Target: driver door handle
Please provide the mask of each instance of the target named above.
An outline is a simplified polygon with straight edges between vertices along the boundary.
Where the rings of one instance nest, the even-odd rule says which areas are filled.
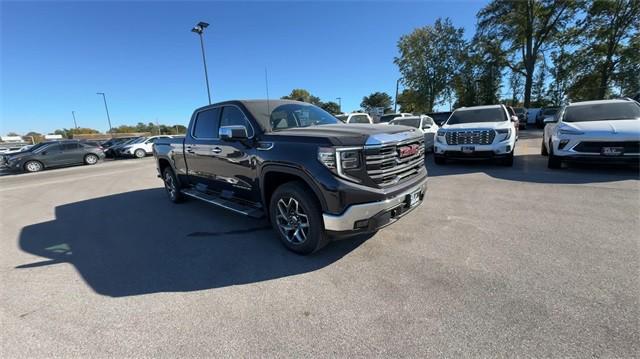
[[[217,154],[222,152],[222,149],[219,147],[215,147],[211,149],[212,154],[213,153],[216,153]]]
[[[187,146],[186,148],[186,152],[191,153],[195,153],[195,152],[192,148],[192,146]]]

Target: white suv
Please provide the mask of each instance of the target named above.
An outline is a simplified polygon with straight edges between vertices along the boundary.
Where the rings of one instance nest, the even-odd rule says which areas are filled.
[[[548,168],[561,168],[562,161],[577,161],[638,163],[640,159],[640,104],[630,99],[619,100],[606,100],[579,102],[570,104],[558,112],[555,118],[544,119],[545,125],[543,139],[541,146],[541,155],[548,155]]]
[[[339,119],[341,121],[348,124],[360,123],[361,124],[373,124],[374,122],[370,115],[366,113],[361,113],[355,112],[357,113],[344,114],[336,115],[335,117]]]
[[[516,129],[514,123],[516,119],[511,117],[504,105],[491,105],[462,108],[456,109],[451,115],[447,121],[437,132],[434,153],[435,164],[445,164],[447,158],[458,159],[497,159],[507,166],[512,166],[516,139]]]
[[[152,136],[138,142],[133,143],[126,145],[119,149],[119,156],[132,156],[136,158],[142,158],[148,155],[152,154],[153,149],[153,145],[156,140],[162,138],[171,138],[174,136],[166,135],[162,135],[158,136]]]
[[[435,137],[436,133],[439,128],[438,126],[431,117],[424,115],[417,116],[397,117],[389,121],[389,125],[402,125],[411,127],[416,128],[424,134],[424,145],[426,151],[432,151],[434,147]]]

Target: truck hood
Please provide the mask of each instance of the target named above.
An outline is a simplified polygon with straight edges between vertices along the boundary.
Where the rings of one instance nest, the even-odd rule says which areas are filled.
[[[324,125],[296,128],[272,132],[267,135],[271,136],[304,137],[319,139],[329,139],[332,145],[339,146],[357,146],[382,144],[390,142],[394,142],[423,136],[421,132],[414,128],[405,126],[390,126],[386,124],[338,124],[336,125]]]
[[[640,137],[640,119],[632,119],[628,120],[595,121],[571,122],[562,122],[561,129],[568,129],[593,134],[616,134]]]

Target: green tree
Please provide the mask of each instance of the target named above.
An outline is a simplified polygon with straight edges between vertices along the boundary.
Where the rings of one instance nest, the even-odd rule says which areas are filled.
[[[532,97],[533,99],[532,106],[537,107],[543,107],[547,105],[545,97],[546,93],[545,86],[546,82],[547,72],[546,62],[543,61],[541,66],[538,67],[534,77],[534,83],[532,89]]]
[[[340,111],[340,107],[338,103],[330,101],[326,102],[322,102],[320,105],[321,109],[322,108],[326,111],[334,115],[338,114],[342,111]]]
[[[537,61],[548,46],[556,41],[559,35],[573,19],[580,4],[579,0],[524,0],[520,1],[506,0],[493,0],[478,13],[478,34],[498,40],[506,57],[512,59],[506,64],[514,71],[518,71],[525,77],[524,94],[524,107],[530,107],[531,95]]]
[[[416,29],[410,34],[402,36],[398,42],[400,55],[393,60],[399,68],[407,88],[413,91],[414,101],[424,102],[427,113],[431,111],[436,103],[440,100],[445,90],[453,81],[453,77],[460,65],[459,59],[465,43],[463,39],[463,29],[454,27],[448,18],[443,20],[439,18],[435,22],[433,26],[427,26]]]
[[[378,107],[383,108],[385,112],[391,109],[392,101],[391,96],[386,93],[382,92],[375,92],[367,96],[363,97],[362,101],[360,106],[367,111],[369,111],[374,108]]]
[[[281,97],[283,99],[287,99],[305,102],[320,106],[322,102],[319,97],[314,96],[310,94],[310,92],[304,89],[293,89],[289,95]]]
[[[512,95],[511,100],[511,105],[514,106],[519,103],[520,99],[519,95],[521,94],[523,89],[522,76],[518,71],[512,71],[509,78],[509,88]]]
[[[551,58],[553,66],[550,72],[552,76],[552,80],[547,91],[547,97],[554,106],[561,106],[566,102],[567,90],[569,85],[570,77],[569,63],[570,59],[570,54],[565,51],[563,46],[558,50],[551,53]]]
[[[591,0],[589,4],[586,15],[575,27],[575,32],[581,46],[574,55],[574,67],[577,73],[576,80],[571,88],[575,95],[592,99],[603,99],[610,94],[612,81],[616,76],[616,72],[626,66],[625,70],[629,71],[629,67],[634,68],[632,59],[630,63],[624,55],[630,55],[637,60],[637,48],[632,39],[637,36],[640,29],[640,0]],[[589,88],[585,89],[586,84]]]
[[[615,77],[616,80],[620,86],[622,96],[633,97],[640,95],[640,33],[638,31],[630,41],[628,46],[621,52],[621,58],[619,66],[619,70]]]

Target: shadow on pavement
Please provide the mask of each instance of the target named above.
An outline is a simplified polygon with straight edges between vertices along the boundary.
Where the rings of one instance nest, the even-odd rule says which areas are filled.
[[[547,157],[537,154],[515,155],[513,167],[505,167],[493,161],[479,160],[450,161],[443,165],[436,165],[432,156],[427,156],[426,163],[430,177],[454,175],[473,173],[485,173],[490,176],[499,179],[523,182],[540,183],[575,184],[598,183],[636,179],[640,179],[640,172],[637,166],[628,165],[584,164],[574,163],[567,165],[561,169],[552,170],[547,168]]]
[[[71,263],[91,288],[100,294],[116,297],[162,292],[194,291],[269,280],[313,271],[332,264],[362,244],[367,238],[363,237],[331,243],[321,251],[309,256],[300,256],[286,250],[280,243],[267,221],[242,217],[197,201],[190,201],[177,205],[169,202],[162,188],[158,188],[124,193],[67,204],[56,207],[54,220],[28,226],[22,229],[19,238],[19,245],[22,250],[49,259],[45,261],[21,265],[16,268],[24,269],[61,263]]]

